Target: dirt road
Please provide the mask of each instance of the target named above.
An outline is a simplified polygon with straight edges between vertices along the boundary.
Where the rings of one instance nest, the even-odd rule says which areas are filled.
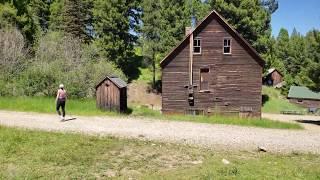
[[[306,130],[320,133],[320,116],[302,115],[293,115],[275,114],[264,113],[263,112],[262,117],[274,120],[278,120],[280,121],[287,122],[298,123],[303,126]]]
[[[60,122],[56,115],[20,112],[0,111],[0,125],[50,131],[75,132],[97,135],[104,135],[128,138],[136,138],[146,140],[152,140],[166,142],[182,143],[216,149],[233,150],[242,150],[255,151],[258,146],[262,146],[271,152],[282,152],[286,153],[297,152],[308,152],[320,154],[320,133],[316,131],[306,130],[283,130],[243,127],[224,125],[205,124],[188,122],[179,122],[127,117],[77,117],[77,119],[64,122]]]

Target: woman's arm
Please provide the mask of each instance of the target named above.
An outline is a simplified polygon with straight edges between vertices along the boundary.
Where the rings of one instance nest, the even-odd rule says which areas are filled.
[[[57,102],[59,95],[59,91],[58,89],[57,94],[55,101]]]

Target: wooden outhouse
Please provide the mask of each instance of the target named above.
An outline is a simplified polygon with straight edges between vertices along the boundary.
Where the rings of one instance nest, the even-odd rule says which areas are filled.
[[[189,32],[183,40],[161,61],[160,65],[162,69],[162,113],[203,114],[214,114],[218,113],[235,115],[261,117],[262,95],[262,70],[265,63],[264,61],[250,44],[221,16],[216,11],[212,11],[207,17]]]
[[[273,86],[277,87],[279,85],[283,82],[283,77],[282,73],[280,73],[277,69],[273,68],[270,69],[269,68],[266,74],[263,78],[263,84],[269,86]]]
[[[125,82],[121,79],[117,77],[106,77],[106,78],[96,85],[96,103],[97,107],[106,110],[113,110],[121,112],[125,112],[127,109],[127,83]]]

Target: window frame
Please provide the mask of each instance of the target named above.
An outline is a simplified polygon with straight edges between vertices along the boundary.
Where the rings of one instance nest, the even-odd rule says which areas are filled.
[[[197,37],[193,39],[193,54],[198,55],[200,55],[202,52],[202,48],[201,47],[202,41],[201,43],[202,39],[199,37]],[[199,46],[195,46],[194,43],[197,39],[198,40],[200,45]],[[199,47],[200,51],[201,52],[195,52],[195,47]]]
[[[230,37],[224,37],[223,40],[223,45],[222,50],[224,55],[231,55],[232,53],[232,38]],[[230,52],[226,53],[225,53],[224,49],[226,48],[224,47],[229,47],[230,48]],[[229,40],[230,42],[229,46],[225,46],[224,42],[226,41],[224,40]]]
[[[207,79],[208,84],[206,89],[204,89],[202,88],[202,84],[201,81],[202,83],[201,78],[203,76],[201,76],[203,72],[201,72],[202,70],[207,69],[208,71],[209,72],[205,72],[209,76],[210,71],[210,67],[201,67],[200,69],[199,76],[200,74],[199,85],[199,91],[202,92],[210,92],[209,81],[209,79]]]

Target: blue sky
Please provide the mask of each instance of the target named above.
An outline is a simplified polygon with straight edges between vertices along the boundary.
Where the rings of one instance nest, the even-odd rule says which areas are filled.
[[[320,0],[278,0],[279,4],[279,7],[276,12],[272,14],[272,18],[271,22],[272,26],[272,35],[277,36],[281,27],[285,28],[291,33],[294,27],[303,35],[311,29],[314,28],[320,29]]]

